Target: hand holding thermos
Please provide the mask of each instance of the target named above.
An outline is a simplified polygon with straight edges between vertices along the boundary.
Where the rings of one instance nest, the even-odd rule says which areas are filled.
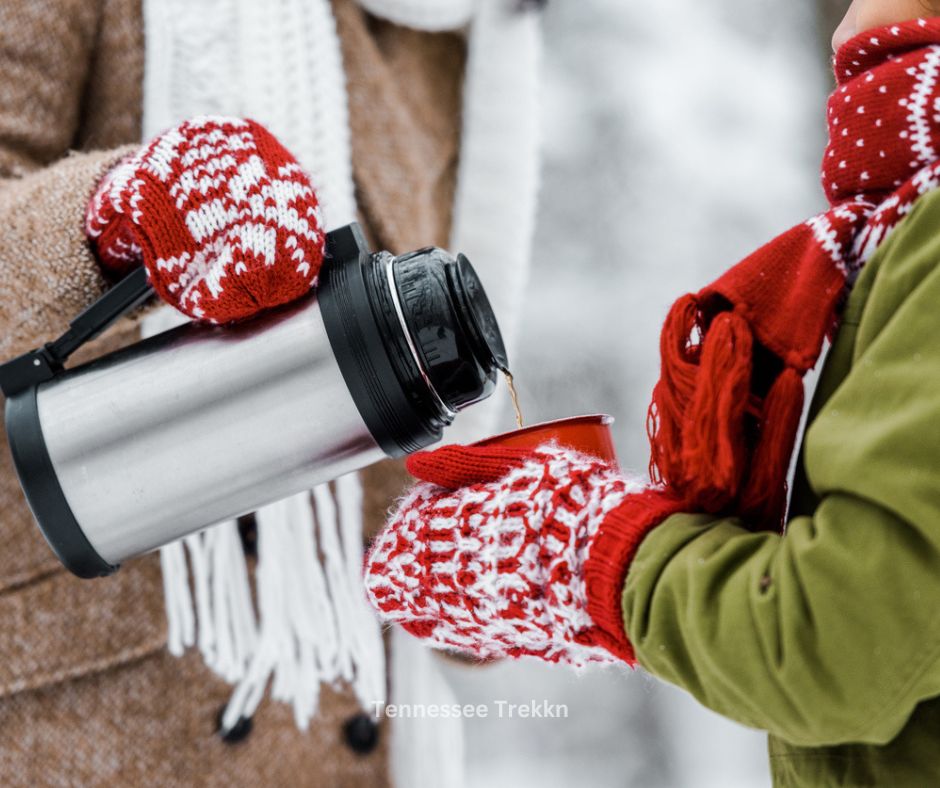
[[[100,185],[88,207],[86,229],[103,269],[117,277],[142,264],[148,269],[150,283],[161,298],[190,317],[213,323],[225,323],[248,318],[266,309],[290,302],[310,291],[322,264],[325,235],[314,189],[298,162],[268,131],[254,121],[209,116],[186,122],[160,135],[118,165]]]

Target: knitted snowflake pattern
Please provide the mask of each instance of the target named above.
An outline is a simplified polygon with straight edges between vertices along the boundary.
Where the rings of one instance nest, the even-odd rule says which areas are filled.
[[[254,121],[220,117],[204,117],[184,123],[162,134],[117,166],[101,183],[86,212],[86,234],[94,246],[101,266],[118,277],[143,262],[155,290],[163,299],[191,317],[211,323],[225,323],[247,318],[265,309],[293,301],[310,290],[322,264],[325,237],[316,194],[301,166],[268,131]]]

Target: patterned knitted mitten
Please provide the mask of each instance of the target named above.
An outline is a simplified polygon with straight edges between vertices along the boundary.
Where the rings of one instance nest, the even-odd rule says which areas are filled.
[[[413,455],[408,470],[425,481],[411,491],[367,555],[365,580],[368,596],[383,617],[436,646],[488,658],[529,656],[580,666],[590,662],[635,661],[624,630],[619,600],[627,568],[644,534],[680,507],[676,501],[638,481],[627,479],[608,463],[553,445],[534,450],[448,446],[433,452]]]
[[[208,116],[186,122],[162,134],[116,166],[101,182],[86,211],[86,231],[103,269],[118,278],[142,263],[158,296],[190,317],[213,323],[225,323],[250,317],[261,311],[295,300],[311,289],[322,263],[325,239],[316,194],[299,164],[268,131],[254,121]]]

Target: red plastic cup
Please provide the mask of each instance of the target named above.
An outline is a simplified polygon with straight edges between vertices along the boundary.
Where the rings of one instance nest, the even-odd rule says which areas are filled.
[[[499,446],[509,448],[537,448],[546,443],[553,442],[617,465],[616,452],[610,427],[615,420],[612,416],[601,414],[570,418],[538,424],[491,437],[477,442],[474,446]]]

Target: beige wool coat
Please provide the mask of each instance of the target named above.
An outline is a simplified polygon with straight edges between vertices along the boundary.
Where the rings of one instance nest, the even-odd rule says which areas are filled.
[[[204,667],[197,653],[178,660],[168,654],[159,561],[156,554],[127,563],[114,577],[90,581],[74,578],[62,568],[44,542],[21,497],[5,443],[0,446],[0,732],[0,784],[7,786],[83,785],[370,786],[388,785],[388,732],[382,724],[377,748],[358,754],[347,744],[343,724],[359,711],[350,692],[325,690],[318,718],[306,734],[296,730],[289,707],[265,700],[255,716],[252,733],[235,745],[217,736],[217,717],[231,690]],[[7,359],[56,336],[105,287],[82,233],[83,209],[99,178],[140,139],[144,43],[141,0],[3,0],[0,4],[0,359]],[[348,81],[354,174],[362,221],[374,245],[394,252],[447,242],[458,152],[460,88],[466,51],[457,35],[416,33],[369,17],[351,0],[334,0]],[[405,479],[398,465],[386,464],[365,472],[367,522],[375,528]],[[95,355],[135,338],[134,319],[125,319],[85,355]]]

